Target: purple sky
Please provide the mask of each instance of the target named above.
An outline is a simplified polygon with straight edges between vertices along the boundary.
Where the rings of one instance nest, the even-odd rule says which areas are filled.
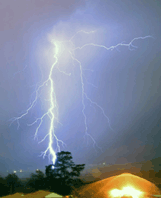
[[[0,59],[0,171],[11,169],[44,168],[48,163],[48,156],[44,159],[37,156],[47,148],[48,140],[38,145],[38,141],[33,139],[37,124],[33,126],[26,126],[34,121],[35,117],[41,117],[47,107],[47,103],[41,98],[27,116],[20,120],[20,127],[17,131],[17,122],[10,125],[9,119],[21,115],[29,106],[34,97],[35,86],[38,82],[43,81],[48,74],[50,68],[54,61],[54,47],[49,41],[49,37],[65,40],[70,39],[78,30],[95,31],[92,35],[78,34],[73,41],[76,47],[91,42],[109,47],[122,42],[129,43],[134,37],[150,35],[154,37],[143,40],[138,40],[133,43],[139,48],[131,52],[127,47],[119,47],[118,50],[108,51],[104,49],[90,46],[76,51],[75,56],[81,61],[84,72],[85,91],[91,99],[99,104],[109,118],[113,131],[111,130],[107,121],[100,110],[85,100],[88,131],[96,141],[97,145],[102,148],[102,152],[95,147],[91,139],[84,137],[85,131],[84,120],[82,112],[80,70],[77,63],[70,62],[69,57],[66,53],[60,61],[59,68],[72,76],[67,76],[55,69],[53,73],[53,77],[59,110],[59,121],[63,124],[56,124],[56,133],[59,139],[65,142],[66,146],[63,150],[67,150],[71,152],[76,163],[98,163],[106,161],[106,163],[122,163],[140,161],[160,157],[161,119],[161,90],[160,86],[161,74],[161,48],[161,4],[160,0],[134,0],[114,1],[92,0],[87,1],[81,0],[6,0],[0,2],[0,44],[1,48]],[[46,118],[42,127],[39,131],[38,137],[39,141],[48,133],[49,122]],[[45,89],[42,96],[46,94]]]

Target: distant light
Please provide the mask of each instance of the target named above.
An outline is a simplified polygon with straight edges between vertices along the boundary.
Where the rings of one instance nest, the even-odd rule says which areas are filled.
[[[20,169],[20,172],[22,172],[22,169]]]
[[[13,173],[17,173],[18,172],[14,170]]]

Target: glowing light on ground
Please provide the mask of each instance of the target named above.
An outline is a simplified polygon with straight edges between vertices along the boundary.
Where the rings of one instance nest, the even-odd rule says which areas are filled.
[[[55,164],[56,156],[56,152],[59,152],[61,149],[60,145],[64,146],[66,144],[57,138],[55,131],[55,123],[59,121],[57,117],[58,111],[56,95],[54,87],[54,81],[52,76],[54,71],[55,66],[58,65],[59,61],[63,59],[63,51],[66,51],[72,61],[78,65],[80,72],[79,81],[80,79],[81,87],[82,112],[84,119],[84,123],[85,137],[90,137],[93,142],[93,146],[101,149],[97,144],[95,140],[89,132],[88,127],[87,117],[85,112],[86,108],[85,101],[86,99],[92,105],[98,108],[102,113],[107,120],[108,123],[111,130],[113,130],[110,124],[110,121],[103,108],[97,103],[91,99],[85,91],[85,85],[83,73],[83,67],[81,61],[76,58],[75,53],[76,50],[82,50],[88,46],[93,47],[102,48],[108,51],[111,50],[118,49],[118,47],[128,47],[129,50],[134,50],[138,47],[133,44],[137,40],[142,40],[146,39],[151,38],[151,36],[139,37],[132,39],[129,43],[125,43],[121,42],[116,45],[108,47],[95,43],[87,43],[77,48],[72,40],[79,34],[93,34],[95,31],[88,32],[81,30],[75,34],[72,38],[66,41],[62,41],[51,39],[51,44],[52,42],[54,50],[53,59],[53,65],[50,66],[47,79],[42,82],[35,91],[35,97],[34,99],[24,113],[17,117],[11,118],[11,124],[16,121],[19,129],[20,125],[20,120],[24,117],[28,115],[31,110],[35,106],[37,101],[40,96],[40,92],[43,88],[48,89],[49,93],[48,99],[49,103],[49,106],[46,111],[43,115],[27,126],[33,126],[34,124],[38,124],[35,133],[35,139],[44,121],[47,116],[50,122],[48,133],[44,137],[39,143],[43,142],[48,136],[49,140],[47,149],[43,152],[42,152],[41,156],[45,157],[48,153],[51,158],[52,163]],[[68,74],[64,71],[60,70],[58,66],[59,73],[60,72],[66,75],[66,74],[70,76],[70,74]],[[53,145],[56,145],[56,149],[53,149]]]
[[[158,187],[154,184],[151,182],[138,176],[128,173],[124,173],[119,175],[109,177],[100,181],[95,182],[91,184],[89,184],[82,188],[78,191],[80,193],[80,197],[86,197],[99,198],[97,197],[106,198],[148,198],[153,197],[153,195],[159,196],[161,193]]]
[[[131,196],[133,198],[141,198],[141,197],[143,194],[144,193],[140,191],[135,189],[134,187],[128,186],[127,187],[123,187],[123,188],[122,190],[114,189],[110,192],[110,193],[112,197],[113,198],[120,198],[124,196]]]

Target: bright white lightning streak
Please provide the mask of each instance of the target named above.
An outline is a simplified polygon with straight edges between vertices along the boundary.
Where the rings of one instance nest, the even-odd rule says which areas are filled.
[[[34,106],[38,98],[38,94],[40,90],[46,83],[50,83],[50,100],[49,98],[50,103],[50,107],[47,112],[42,115],[42,117],[36,119],[33,123],[29,124],[28,125],[28,126],[32,126],[33,124],[37,123],[38,120],[40,120],[40,122],[36,130],[34,138],[38,137],[37,136],[38,131],[41,126],[43,122],[44,117],[47,116],[50,118],[50,124],[49,133],[38,143],[40,143],[43,141],[49,136],[49,144],[47,149],[42,153],[43,157],[45,157],[47,152],[49,151],[49,152],[52,157],[52,161],[54,165],[56,158],[56,154],[52,146],[54,138],[56,139],[57,147],[58,151],[60,151],[59,141],[60,142],[61,142],[63,146],[65,144],[60,140],[57,137],[54,132],[54,122],[56,118],[53,110],[57,108],[56,104],[57,104],[56,100],[56,96],[54,90],[54,83],[52,77],[53,70],[55,65],[57,64],[58,60],[57,55],[58,47],[55,43],[55,56],[54,54],[55,61],[50,70],[49,74],[48,79],[41,84],[36,90],[36,96],[35,98],[25,113],[18,117],[15,117],[11,119],[11,124],[15,121],[17,121],[18,127],[18,129],[20,125],[19,120],[28,114],[29,112]]]
[[[133,39],[127,44],[123,43],[123,42],[118,44],[114,46],[107,47],[103,45],[93,44],[95,43],[89,43],[84,45],[80,47],[78,47],[74,49],[73,50],[73,51],[79,49],[81,50],[82,49],[87,46],[93,46],[103,48],[107,50],[111,50],[115,49],[120,46],[124,46],[129,48],[129,51],[130,50],[134,50],[134,48],[137,48],[137,46],[133,45],[133,42],[136,40],[151,38],[154,38],[152,36],[148,35],[149,36],[142,37],[138,37]],[[133,47],[133,49],[130,48],[131,47]]]
[[[60,147],[59,142],[63,145],[65,145],[63,141],[59,140],[56,135],[54,129],[54,124],[55,120],[57,120],[55,113],[56,110],[57,112],[57,106],[56,95],[54,89],[54,83],[52,77],[53,70],[54,68],[58,63],[59,47],[59,43],[63,44],[64,43],[71,43],[73,47],[70,51],[68,48],[68,51],[73,61],[74,63],[74,61],[79,65],[80,73],[80,77],[82,89],[82,107],[83,105],[82,113],[84,118],[85,130],[85,135],[89,136],[92,140],[94,144],[95,145],[99,148],[96,143],[94,139],[88,132],[87,122],[87,118],[85,112],[85,99],[89,101],[92,105],[94,105],[99,108],[104,116],[107,120],[109,124],[110,129],[113,130],[110,125],[110,122],[102,107],[95,102],[90,99],[85,91],[85,88],[83,74],[83,70],[81,62],[74,56],[74,52],[79,49],[80,50],[88,46],[93,46],[101,48],[103,48],[106,50],[111,50],[116,49],[120,46],[124,46],[129,48],[129,50],[133,50],[137,48],[137,46],[134,46],[133,43],[136,40],[144,39],[148,38],[152,38],[151,36],[139,37],[135,38],[132,40],[127,44],[123,43],[123,42],[113,46],[107,48],[106,46],[93,43],[89,43],[84,45],[80,47],[74,47],[74,43],[72,41],[75,36],[79,33],[89,34],[94,33],[94,31],[88,32],[82,30],[78,32],[69,40],[67,41],[52,41],[55,47],[55,52],[54,57],[55,61],[53,65],[51,66],[49,74],[48,79],[43,82],[36,90],[36,94],[35,98],[27,110],[21,116],[12,118],[11,120],[11,124],[16,121],[17,121],[18,127],[18,129],[20,125],[19,120],[26,116],[29,112],[35,105],[39,96],[39,91],[48,83],[50,83],[50,97],[49,101],[50,103],[50,107],[41,117],[36,119],[33,123],[27,125],[31,126],[39,121],[40,121],[35,133],[35,139],[37,136],[37,134],[43,122],[43,119],[47,116],[49,117],[50,121],[50,125],[48,134],[40,141],[39,142],[39,143],[43,142],[49,135],[49,144],[46,150],[42,153],[42,154],[44,158],[49,150],[49,153],[52,157],[52,163],[55,164],[56,156],[56,151],[54,151],[53,146],[52,148],[54,138],[56,140],[57,150],[60,151]],[[70,75],[63,71],[62,71],[58,68],[57,67],[58,70],[66,75]]]

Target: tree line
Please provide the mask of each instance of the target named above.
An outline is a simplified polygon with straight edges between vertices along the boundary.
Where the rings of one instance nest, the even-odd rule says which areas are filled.
[[[80,177],[81,171],[83,171],[85,167],[85,164],[77,164],[77,165],[73,162],[71,153],[67,151],[61,151],[61,152],[56,153],[57,157],[55,164],[51,164],[45,167],[45,173],[39,170],[36,170],[36,172],[31,174],[29,180],[28,178],[25,182],[18,178],[18,177],[15,173],[11,174],[9,174],[4,178],[0,176],[0,196],[5,196],[9,194],[13,194],[17,192],[26,194],[40,190],[48,190],[48,191],[57,193],[61,195],[68,195],[75,192],[77,196],[78,197],[79,197],[77,193],[79,188],[89,183],[94,182],[99,180],[97,179],[95,180],[90,182],[86,182],[81,180]],[[138,173],[135,175],[139,176],[150,181],[160,188],[161,190],[161,171],[160,169],[157,173],[153,170],[146,171],[142,170]],[[133,174],[134,174],[136,173],[127,170],[117,170],[119,171],[114,171],[114,173],[111,172],[112,176],[122,174],[120,173],[129,172],[129,171]]]
[[[15,173],[11,174],[8,174],[6,178],[0,177],[0,196],[4,196],[9,194],[13,194],[17,192],[23,193],[27,193],[32,192],[39,190],[47,190],[63,195],[69,195],[73,190],[74,189],[78,188],[85,184],[79,177],[80,177],[81,171],[85,169],[85,164],[77,164],[77,165],[73,162],[71,153],[67,151],[61,151],[56,154],[57,158],[55,164],[51,164],[45,167],[45,174],[41,171],[40,170],[36,170],[36,172],[31,174],[29,179],[24,182],[18,178],[18,177]]]

